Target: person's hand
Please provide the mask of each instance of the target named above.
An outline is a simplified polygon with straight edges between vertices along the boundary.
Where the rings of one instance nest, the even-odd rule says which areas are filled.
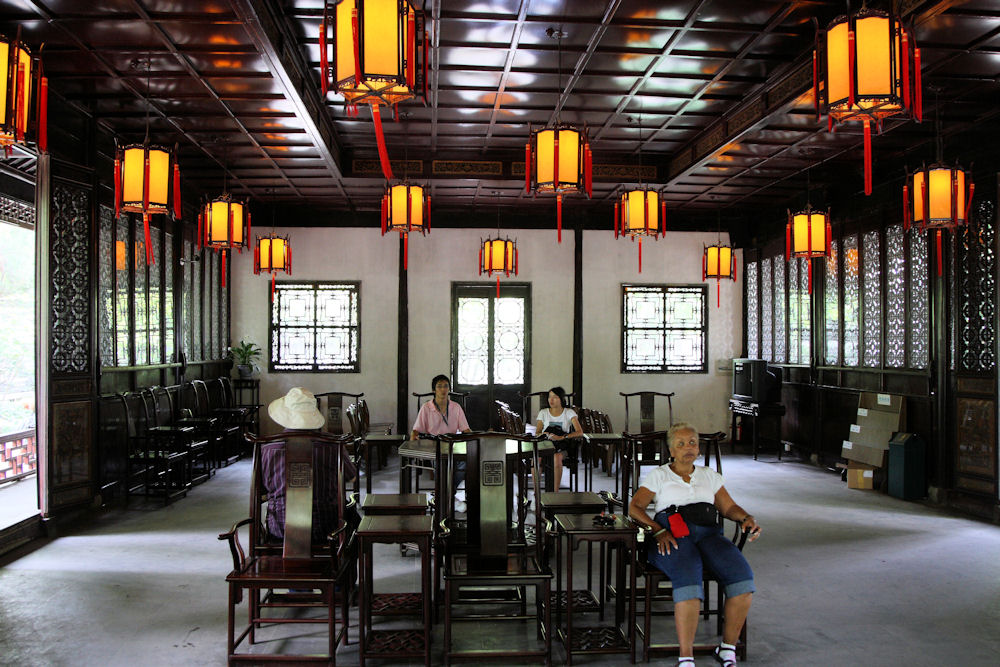
[[[677,549],[678,547],[677,541],[669,530],[666,530],[655,538],[657,542],[657,550],[662,555],[669,555],[673,549]]]
[[[762,529],[753,516],[754,515],[747,515],[741,523],[741,530],[750,534],[749,541],[752,542],[759,538]]]

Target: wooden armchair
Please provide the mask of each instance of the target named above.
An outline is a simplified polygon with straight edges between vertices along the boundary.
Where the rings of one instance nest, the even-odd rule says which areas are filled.
[[[233,561],[233,570],[227,577],[229,589],[228,640],[227,653],[229,662],[322,662],[334,664],[336,647],[347,640],[349,609],[357,558],[354,537],[355,523],[349,519],[350,501],[345,491],[343,447],[349,436],[333,436],[315,431],[300,431],[263,438],[248,437],[254,445],[250,516],[238,522],[227,532],[219,535],[219,539],[228,541]],[[327,653],[323,655],[252,654],[236,652],[246,638],[251,646],[258,641],[257,633],[264,627],[290,623],[326,624],[328,633]],[[286,503],[283,539],[279,543],[270,536],[263,519],[261,507],[266,498],[263,465],[263,444],[284,442]],[[334,529],[320,541],[314,539],[313,521],[314,465],[316,447],[327,447],[327,455],[319,459],[335,470],[337,489],[336,517]],[[235,621],[236,607],[242,602],[244,589],[248,591],[248,622],[238,635]],[[250,550],[244,550],[238,534],[245,527],[249,530]],[[322,609],[322,616],[305,616],[299,613],[303,609]],[[275,610],[283,608],[297,610],[291,615],[275,615]]]

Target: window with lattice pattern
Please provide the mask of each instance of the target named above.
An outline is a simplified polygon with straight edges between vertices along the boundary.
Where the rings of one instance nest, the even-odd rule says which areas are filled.
[[[354,282],[322,283],[280,283],[276,285],[271,309],[270,356],[270,371],[321,372],[359,372],[360,342],[360,283]]]
[[[623,284],[622,373],[635,373],[707,372],[707,287],[680,285],[633,285]]]

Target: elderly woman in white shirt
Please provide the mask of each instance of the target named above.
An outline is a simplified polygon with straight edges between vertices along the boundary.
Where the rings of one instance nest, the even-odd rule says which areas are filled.
[[[680,647],[678,665],[694,667],[693,648],[701,602],[704,597],[702,572],[704,563],[717,575],[726,593],[723,638],[713,657],[725,667],[736,666],[735,645],[747,617],[755,589],[752,570],[740,550],[723,535],[721,527],[714,518],[716,509],[723,516],[739,523],[754,541],[760,534],[761,528],[753,516],[734,502],[725,488],[721,474],[703,466],[694,465],[700,453],[698,433],[690,424],[677,423],[668,431],[668,445],[673,461],[654,469],[644,476],[629,505],[629,516],[651,530],[656,547],[648,552],[648,561],[672,579],[675,619]],[[646,509],[652,502],[656,508],[652,519]]]

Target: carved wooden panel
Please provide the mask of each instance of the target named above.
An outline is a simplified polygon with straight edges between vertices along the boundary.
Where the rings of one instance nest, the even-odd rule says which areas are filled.
[[[957,450],[956,473],[993,476],[996,459],[996,405],[995,400],[964,397],[958,397],[956,401],[957,433]]]
[[[52,426],[50,450],[51,459],[52,481],[57,486],[88,481],[91,475],[91,469],[92,413],[90,401],[74,401],[52,404]]]
[[[54,374],[87,372],[90,367],[90,311],[89,307],[90,243],[89,191],[77,186],[56,182],[53,186],[50,241],[51,311],[51,366]]]

